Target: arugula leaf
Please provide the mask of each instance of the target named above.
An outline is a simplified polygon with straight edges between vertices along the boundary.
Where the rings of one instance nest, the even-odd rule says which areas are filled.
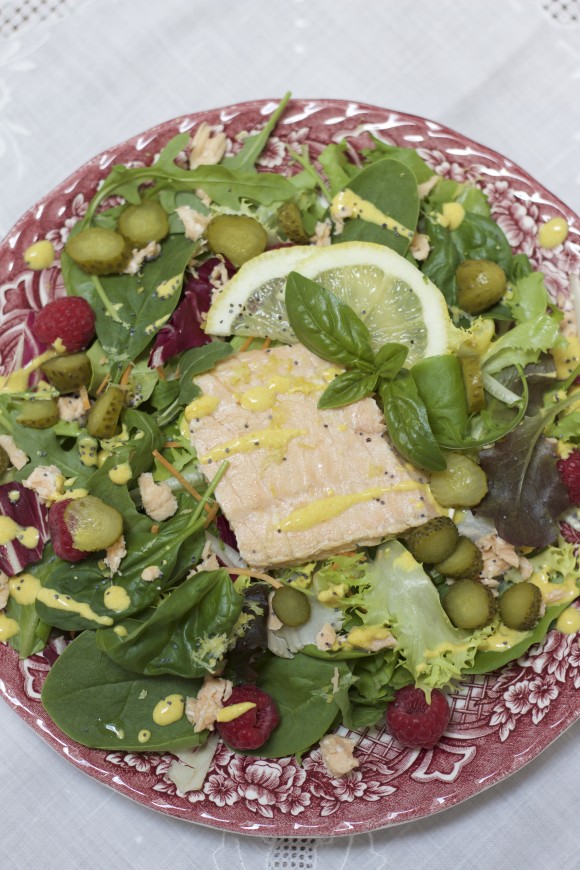
[[[152,713],[159,702],[171,695],[186,697],[196,695],[202,682],[172,676],[154,677],[140,677],[127,671],[112,661],[97,647],[94,632],[85,631],[66,648],[49,672],[42,690],[42,704],[52,720],[74,741],[88,747],[111,750],[146,751],[161,752],[201,745],[207,739],[207,731],[195,733],[191,724],[184,716],[169,725],[157,725]],[[139,740],[139,734],[145,730],[151,734],[145,744]]]
[[[293,271],[287,276],[285,302],[289,322],[299,341],[319,357],[369,374],[375,372],[374,357],[370,342],[370,336],[366,326],[349,306],[319,284]]]
[[[275,110],[271,115],[267,123],[260,132],[246,138],[241,149],[236,155],[222,159],[222,165],[231,170],[235,170],[243,172],[247,172],[253,169],[257,160],[264,149],[273,131],[286,108],[291,96],[290,92],[287,92]]]
[[[378,382],[378,374],[373,375],[357,370],[343,372],[334,378],[318,400],[318,408],[325,409],[338,408],[369,396],[374,392]]]
[[[318,157],[318,161],[322,167],[329,182],[331,198],[340,191],[349,186],[351,179],[360,171],[358,167],[349,161],[346,152],[346,142],[336,143],[333,142],[326,146]]]
[[[433,471],[446,469],[445,459],[437,443],[430,426],[426,407],[420,397],[411,374],[405,370],[391,380],[382,380],[379,385],[379,394],[382,401],[389,437],[399,453],[416,467]]]
[[[231,632],[241,612],[243,597],[236,592],[230,577],[224,570],[195,572],[159,603],[153,612],[140,620],[125,620],[121,623],[129,633],[123,637],[110,628],[102,628],[97,631],[97,646],[115,662],[128,670],[148,675],[156,675],[168,673],[184,677],[200,677],[217,671],[227,650]]]

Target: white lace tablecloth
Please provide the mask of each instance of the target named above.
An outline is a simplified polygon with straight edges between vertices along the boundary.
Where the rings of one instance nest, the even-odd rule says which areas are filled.
[[[303,0],[16,0],[2,0],[0,15],[0,237],[33,202],[94,154],[163,120],[198,110],[256,98],[279,97],[288,89],[297,97],[333,97],[375,104],[437,120],[510,157],[580,214],[580,0]],[[0,704],[0,727],[3,738],[0,766],[0,867],[22,870],[104,870],[108,868],[192,870],[338,870],[344,868],[415,870],[505,868],[580,869],[578,725],[564,734],[530,765],[496,787],[438,816],[368,835],[327,840],[273,840],[239,837],[153,813],[84,776],[52,751],[4,704]]]

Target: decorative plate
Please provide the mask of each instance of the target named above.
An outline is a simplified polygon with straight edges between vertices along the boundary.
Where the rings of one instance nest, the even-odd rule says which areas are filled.
[[[381,729],[368,729],[357,734],[360,768],[341,779],[330,779],[323,769],[319,750],[310,751],[300,767],[293,759],[270,760],[239,756],[221,745],[201,791],[180,794],[167,775],[172,755],[116,753],[87,749],[72,742],[49,720],[40,703],[41,684],[58,653],[58,642],[23,663],[9,646],[0,643],[0,690],[5,700],[46,742],[82,771],[143,805],[185,820],[238,833],[266,836],[335,836],[366,832],[435,814],[495,784],[533,759],[580,716],[580,637],[551,631],[541,647],[536,646],[514,664],[494,674],[465,680],[451,695],[453,711],[450,726],[438,746],[431,751],[405,749]],[[545,272],[548,289],[561,308],[570,307],[568,275],[580,272],[580,220],[524,171],[500,155],[437,123],[381,108],[335,100],[293,100],[258,163],[261,169],[288,173],[285,144],[296,148],[307,144],[314,159],[328,143],[346,138],[353,153],[370,144],[370,133],[394,145],[414,147],[440,175],[480,185],[489,197],[493,214],[516,250],[527,253],[534,265]],[[28,314],[64,292],[58,264],[43,273],[27,270],[22,256],[27,246],[40,239],[51,239],[58,254],[72,226],[83,214],[98,185],[114,163],[148,164],[174,134],[192,129],[204,121],[227,134],[230,153],[241,147],[241,134],[258,131],[277,104],[259,100],[186,116],[160,125],[92,159],[24,215],[0,246],[0,372],[9,368]],[[566,242],[552,250],[538,248],[537,233],[540,224],[555,216],[564,216],[571,228]]]

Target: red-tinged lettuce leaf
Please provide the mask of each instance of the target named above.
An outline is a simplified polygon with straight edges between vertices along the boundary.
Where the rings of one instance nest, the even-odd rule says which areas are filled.
[[[201,346],[212,340],[202,329],[202,318],[209,309],[215,288],[210,281],[210,277],[215,268],[223,262],[217,258],[211,258],[206,261],[196,270],[196,274],[186,274],[182,298],[167,324],[158,333],[149,358],[149,366],[155,368],[164,365],[170,358],[191,348]],[[227,261],[225,266],[230,278],[235,270]]]
[[[478,513],[493,519],[500,536],[515,546],[544,547],[554,542],[559,532],[558,518],[570,505],[568,493],[558,471],[552,444],[540,434],[546,423],[543,415],[525,418],[523,422],[504,438],[490,448],[480,452],[480,463],[487,476],[488,484],[488,493],[477,509]]]
[[[0,547],[0,568],[7,576],[13,576],[24,570],[27,565],[35,563],[41,559],[44,546],[49,537],[46,508],[41,503],[35,493],[16,481],[0,485],[0,515],[12,519],[16,524],[24,529],[32,527],[38,530],[39,536],[37,545],[33,547],[26,547],[15,538]]]

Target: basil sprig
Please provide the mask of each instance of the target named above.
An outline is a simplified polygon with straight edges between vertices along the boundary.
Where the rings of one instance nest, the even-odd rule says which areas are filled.
[[[426,409],[409,371],[403,368],[408,352],[408,347],[394,342],[385,344],[375,353],[372,348],[369,330],[351,307],[321,285],[295,272],[291,272],[286,281],[285,303],[290,325],[300,342],[319,357],[344,366],[347,370],[334,378],[320,398],[318,407],[322,409],[338,408],[376,393],[381,397],[389,437],[402,456],[414,465],[432,471],[446,469],[446,462],[431,429]]]

